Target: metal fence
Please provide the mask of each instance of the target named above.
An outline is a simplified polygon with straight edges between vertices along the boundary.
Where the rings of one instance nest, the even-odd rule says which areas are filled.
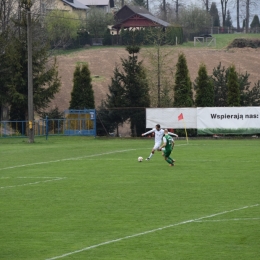
[[[241,34],[242,37],[243,33],[246,33],[245,29],[243,28],[238,29],[233,27],[205,27],[200,29],[199,31],[195,32],[188,28],[183,27],[185,28],[183,28],[184,39],[187,41],[193,41],[194,37],[199,37],[203,35],[216,34],[230,34],[237,33]],[[248,30],[250,31],[246,32],[252,34],[259,33],[260,33],[260,27],[256,27],[254,28]]]
[[[95,125],[90,120],[80,119],[41,119],[39,120],[35,120],[33,125],[34,135],[37,136],[60,135],[96,135],[96,130]],[[28,121],[0,121],[0,137],[28,137],[28,133],[29,125]]]

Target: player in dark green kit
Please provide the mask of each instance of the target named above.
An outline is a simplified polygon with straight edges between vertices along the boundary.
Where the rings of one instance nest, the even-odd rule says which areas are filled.
[[[173,148],[174,144],[173,138],[168,134],[168,130],[166,128],[164,131],[165,136],[163,138],[163,143],[160,148],[160,150],[163,150],[163,155],[165,159],[169,165],[170,166],[174,166],[175,159],[174,161],[170,156],[171,153]]]

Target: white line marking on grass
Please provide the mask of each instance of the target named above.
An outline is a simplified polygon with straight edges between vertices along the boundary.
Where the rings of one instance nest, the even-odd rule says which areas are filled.
[[[214,162],[216,163],[221,162],[230,163],[228,162],[239,163],[256,163],[260,162],[258,160],[252,161],[236,160],[231,159],[229,160],[224,160],[220,159],[222,160],[181,160],[181,162],[201,162],[208,163]]]
[[[231,219],[227,219],[211,220],[203,220],[193,221],[196,222],[201,222],[199,223],[204,222],[222,222],[237,221],[241,221],[260,220],[260,218],[235,218]]]
[[[11,169],[24,167],[36,165],[40,165],[45,164],[54,163],[73,160],[78,160],[86,158],[97,157],[95,156],[100,156],[117,153],[126,152],[131,151],[140,150],[140,148],[138,149],[132,149],[122,150],[114,151],[98,154],[89,155],[78,157],[63,159],[51,161],[41,162],[33,163],[29,164],[19,165],[2,168],[0,168],[0,171],[5,170]],[[174,146],[181,146],[185,145],[186,146],[188,144],[179,144]]]
[[[48,178],[48,180],[40,181],[32,182],[18,185],[6,186],[0,187],[0,189],[11,188],[26,186],[30,185],[34,185],[42,183],[50,182],[55,181],[59,181],[64,179],[67,177],[16,177],[19,178],[29,178],[33,179],[38,178]]]
[[[98,154],[88,155],[79,157],[63,159],[51,161],[41,162],[28,164],[13,166],[8,167],[4,168],[0,168],[0,171],[5,170],[17,168],[31,166],[35,165],[39,165],[53,163],[62,162],[64,161],[77,160],[92,157],[101,156],[116,153],[126,152],[136,150],[138,149],[127,149],[129,150],[124,150],[114,151]]]
[[[256,205],[246,206],[239,208],[221,212],[214,214],[202,217],[195,219],[188,220],[162,227],[136,234],[127,236],[120,238],[108,241],[98,244],[87,247],[58,256],[46,259],[47,260],[53,260],[66,257],[70,255],[71,255],[85,251],[95,248],[105,245],[113,243],[132,238],[148,234],[152,233],[169,228],[185,224],[195,222],[197,222],[204,219],[210,218],[221,215],[245,209],[259,206],[260,204],[254,204]]]

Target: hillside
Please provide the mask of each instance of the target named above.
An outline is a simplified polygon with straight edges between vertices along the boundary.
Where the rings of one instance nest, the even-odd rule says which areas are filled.
[[[101,100],[105,98],[111,79],[116,64],[120,65],[121,63],[120,58],[127,58],[127,53],[124,48],[118,47],[111,48],[89,49],[80,51],[67,55],[62,55],[57,57],[59,69],[59,73],[62,83],[60,92],[56,95],[54,100],[50,103],[50,108],[58,107],[60,111],[63,111],[69,107],[70,95],[73,84],[73,74],[76,64],[82,62],[88,62],[92,76],[99,76],[93,78],[93,88],[95,97],[96,107],[100,104]],[[260,60],[260,49],[254,49],[248,48],[242,49],[216,50],[204,48],[180,48],[172,47],[173,51],[169,57],[169,61],[172,68],[176,65],[178,54],[181,50],[186,56],[192,82],[197,76],[199,66],[202,62],[206,65],[208,74],[211,75],[214,67],[216,67],[220,62],[226,67],[227,67],[234,63],[238,72],[243,73],[247,71],[250,75],[249,79],[252,87],[260,78],[259,70]],[[145,49],[142,49],[139,57],[141,61],[144,58],[144,64],[149,65],[149,62],[147,58],[145,60]]]

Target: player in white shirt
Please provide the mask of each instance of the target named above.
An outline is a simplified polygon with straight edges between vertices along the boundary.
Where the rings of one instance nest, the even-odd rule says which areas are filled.
[[[155,151],[155,150],[159,150],[160,144],[161,146],[162,139],[164,135],[164,130],[160,128],[160,126],[158,123],[153,129],[147,132],[142,134],[142,136],[144,136],[151,133],[154,133],[155,137],[155,144],[153,148],[152,149],[151,153],[147,159],[145,160],[150,160],[153,155]],[[168,134],[174,136],[178,137],[178,135],[169,132]]]

